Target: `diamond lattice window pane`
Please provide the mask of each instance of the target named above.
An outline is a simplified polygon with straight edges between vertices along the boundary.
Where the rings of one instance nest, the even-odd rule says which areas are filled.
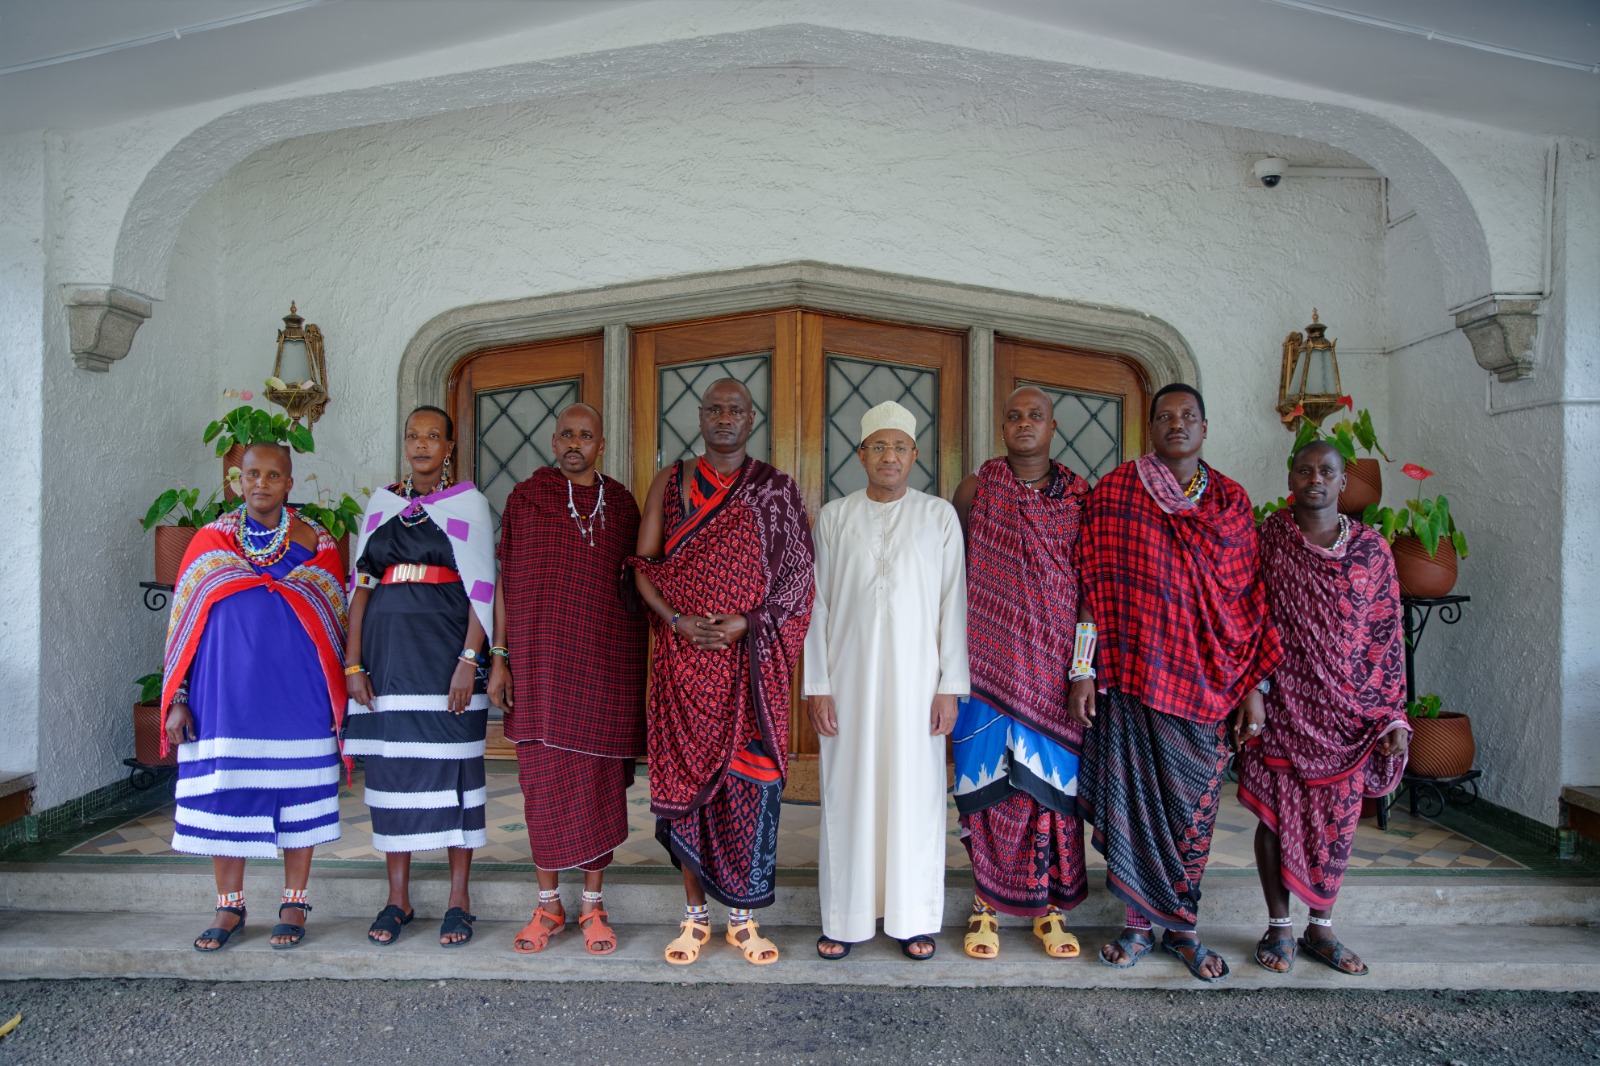
[[[770,351],[697,362],[674,364],[658,368],[658,446],[656,458],[658,468],[679,460],[692,458],[700,453],[699,406],[705,390],[718,380],[730,378],[741,382],[750,390],[755,410],[754,426],[747,445],[747,453],[757,459],[770,462],[770,434],[768,416],[770,405]]]
[[[550,445],[559,411],[580,399],[578,378],[521,387],[476,393],[476,440],[475,483],[488,499],[498,529],[501,511],[513,487],[539,467],[555,464]]]
[[[861,418],[868,409],[892,399],[907,408],[917,419],[918,460],[908,479],[909,487],[928,493],[938,493],[938,371],[919,367],[875,362],[831,354],[827,355],[827,424],[825,444],[825,499],[837,499],[867,486],[866,474],[857,457]]]
[[[1052,457],[1093,483],[1122,462],[1122,434],[1123,400],[1119,397],[1037,385],[1052,400],[1057,427],[1052,448]]]

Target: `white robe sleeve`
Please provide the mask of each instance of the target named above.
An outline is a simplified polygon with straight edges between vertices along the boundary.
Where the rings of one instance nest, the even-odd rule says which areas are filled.
[[[831,537],[834,523],[826,506],[819,515],[813,531],[813,548],[815,571],[815,590],[810,620],[803,651],[803,695],[833,695],[829,671],[827,639],[829,612],[828,596],[832,590],[829,581],[832,562]]]
[[[957,514],[952,506],[946,505],[943,516],[944,535],[938,647],[940,676],[937,694],[970,695],[970,684],[967,643],[967,602],[965,578],[966,566],[964,541]]]

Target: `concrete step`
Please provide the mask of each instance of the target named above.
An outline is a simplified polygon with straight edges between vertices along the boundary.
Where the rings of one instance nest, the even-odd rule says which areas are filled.
[[[1600,878],[1542,878],[1533,874],[1417,874],[1354,872],[1345,879],[1337,911],[1340,922],[1376,926],[1450,926],[1464,924],[1552,926],[1600,925]],[[58,862],[35,864],[0,864],[0,909],[88,913],[129,910],[133,901],[160,901],[161,910],[191,912],[214,891],[208,863],[101,864]],[[681,880],[671,869],[643,870],[617,867],[607,873],[607,909],[620,920],[651,920],[676,914],[682,903]],[[376,863],[369,869],[313,867],[312,900],[318,919],[372,918],[386,896],[382,870]],[[1206,875],[1202,913],[1207,923],[1248,926],[1265,919],[1258,879],[1252,870],[1217,870]],[[509,919],[529,913],[537,900],[532,873],[479,868],[472,879],[473,910],[486,918]],[[788,872],[779,876],[776,903],[761,916],[765,924],[813,928],[820,912],[815,875]],[[1104,874],[1090,871],[1090,896],[1072,913],[1075,924],[1109,926],[1121,923],[1123,908],[1104,888]],[[444,911],[448,884],[443,871],[418,869],[413,878],[413,903],[422,913],[439,914]],[[253,861],[246,869],[247,898],[270,907],[279,897],[282,875],[277,864]],[[952,927],[963,925],[971,903],[971,874],[953,873],[947,878],[945,924]],[[562,877],[566,904],[575,908],[581,879],[570,873]],[[1006,918],[1002,924],[1027,925],[1027,920]]]
[[[815,956],[815,928],[765,926],[783,955],[775,965],[752,966],[723,941],[720,923],[697,964],[668,966],[662,948],[677,931],[668,924],[617,926],[619,949],[612,956],[589,957],[571,926],[538,955],[516,955],[509,947],[521,921],[479,920],[472,944],[446,950],[436,943],[436,914],[421,915],[393,947],[373,947],[364,939],[368,918],[325,919],[320,910],[311,917],[306,942],[292,951],[273,951],[268,944],[273,915],[252,915],[244,935],[218,954],[199,954],[191,946],[209,916],[101,913],[66,916],[59,912],[12,911],[0,933],[0,975],[40,978],[156,977],[210,980],[392,979],[758,983],[894,986],[1028,986],[1202,989],[1177,960],[1157,950],[1130,971],[1111,970],[1093,958],[1098,945],[1115,934],[1111,928],[1079,927],[1085,956],[1075,960],[1049,960],[1029,933],[1004,932],[1000,957],[989,961],[965,957],[957,929],[946,931],[933,961],[907,961],[885,937],[856,947],[848,959],[830,963]],[[1399,988],[1600,990],[1600,930],[1564,927],[1381,927],[1341,925],[1339,934],[1372,968],[1365,978],[1346,977],[1302,956],[1289,976],[1269,974],[1250,961],[1262,925],[1206,927],[1205,942],[1229,960],[1233,975],[1219,987],[1381,989]]]

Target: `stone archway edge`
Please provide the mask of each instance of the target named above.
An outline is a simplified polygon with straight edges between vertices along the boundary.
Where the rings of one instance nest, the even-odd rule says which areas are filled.
[[[992,338],[996,334],[1123,355],[1143,367],[1153,388],[1180,381],[1200,386],[1199,365],[1182,333],[1160,318],[1129,309],[808,261],[793,262],[678,276],[455,308],[435,316],[419,329],[403,352],[398,371],[396,424],[419,404],[441,402],[451,370],[463,356],[488,348],[604,331],[606,351],[605,418],[609,425],[628,421],[628,330],[632,327],[794,306],[884,320],[969,331],[970,438],[983,441],[992,436]],[[632,463],[617,439],[609,448],[608,467],[629,471]]]

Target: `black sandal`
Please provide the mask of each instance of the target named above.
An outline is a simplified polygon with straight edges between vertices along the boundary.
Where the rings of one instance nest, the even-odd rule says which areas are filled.
[[[471,923],[477,920],[475,915],[468,914],[462,907],[452,907],[447,910],[440,928],[440,938],[459,932],[465,932],[466,936],[458,941],[441,941],[441,947],[450,948],[460,947],[470,942],[474,932]]]
[[[1270,931],[1258,941],[1253,958],[1260,967],[1271,973],[1281,975],[1291,972],[1296,961],[1295,940],[1291,930],[1285,928],[1281,934],[1274,937]],[[1282,969],[1277,969],[1263,961],[1264,957],[1284,964]]]
[[[1114,962],[1107,959],[1102,951],[1096,954],[1101,964],[1118,969],[1131,969],[1154,948],[1154,941],[1149,931],[1129,929],[1111,943],[1120,949],[1124,957],[1122,962]]]
[[[820,935],[817,941],[817,952],[819,957],[826,961],[840,961],[849,955],[853,947],[853,943],[835,940],[825,935]],[[823,953],[822,948],[826,944],[838,944],[843,950],[836,954]]]
[[[1302,936],[1296,942],[1300,950],[1328,966],[1347,976],[1366,976],[1371,970],[1364,962],[1360,970],[1347,970],[1340,964],[1354,954],[1338,940],[1320,942],[1311,940]]]
[[[1182,939],[1175,935],[1171,929],[1163,933],[1161,944],[1164,950],[1178,958],[1196,979],[1209,983],[1217,983],[1227,978],[1231,972],[1225,959],[1208,949],[1194,933],[1184,933]],[[1203,974],[1200,968],[1206,959],[1215,956],[1222,965],[1221,972],[1214,976]],[[1181,953],[1184,946],[1193,950],[1193,959],[1187,958]]]
[[[196,951],[204,953],[219,951],[228,944],[231,938],[243,932],[247,910],[243,907],[222,906],[215,909],[219,911],[226,911],[237,915],[240,920],[231,930],[220,927],[212,927],[207,929],[194,940],[194,947]],[[199,942],[203,940],[215,940],[218,946],[211,948],[201,948]]]
[[[275,925],[271,933],[271,937],[287,936],[292,938],[288,943],[271,943],[270,946],[275,950],[285,950],[297,947],[304,938],[306,931],[304,926],[280,922]],[[285,902],[280,904],[279,913],[280,918],[284,909],[298,909],[307,914],[312,910],[311,905],[303,902],[299,903]]]
[[[397,905],[388,904],[380,912],[368,931],[369,942],[375,945],[384,947],[392,945],[399,939],[403,927],[411,922],[415,916],[414,912],[404,912]],[[389,940],[379,940],[374,937],[373,933],[389,933]]]
[[[926,934],[921,934],[908,938],[898,940],[903,955],[914,961],[923,962],[932,959],[936,953],[937,945],[933,937]],[[924,943],[931,945],[935,949],[923,954],[916,954],[911,951],[911,945]]]

